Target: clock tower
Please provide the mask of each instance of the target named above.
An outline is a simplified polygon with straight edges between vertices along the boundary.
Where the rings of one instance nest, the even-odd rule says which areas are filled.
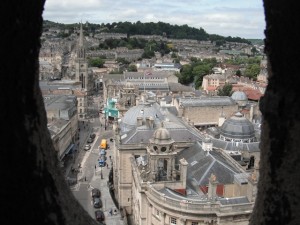
[[[80,31],[77,49],[76,55],[75,66],[75,80],[81,82],[81,88],[88,90],[88,63],[86,57],[86,50],[84,44],[84,37],[82,27],[82,22],[80,26]]]
[[[174,141],[171,137],[169,131],[164,127],[162,122],[162,126],[155,131],[152,138],[148,141],[151,141],[147,150],[149,159],[148,158],[151,175],[151,181],[172,181],[176,180],[177,176],[175,165],[175,160],[177,153],[174,147]]]

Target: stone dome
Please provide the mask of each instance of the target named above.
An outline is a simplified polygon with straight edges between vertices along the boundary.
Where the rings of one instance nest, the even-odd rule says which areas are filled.
[[[236,91],[232,94],[231,98],[236,102],[237,102],[240,107],[245,107],[247,103],[248,99],[246,94],[242,91]]]
[[[153,135],[153,139],[162,140],[170,140],[171,138],[169,131],[165,128],[161,127],[156,130],[155,131]]]
[[[246,92],[240,91],[236,91],[232,94],[231,98],[236,101],[247,101],[248,99],[246,94],[244,93]]]
[[[159,145],[169,145],[169,146],[174,143],[174,141],[171,137],[170,133],[164,126],[163,128],[163,124],[162,123],[162,127],[159,128],[154,131],[152,138],[150,141],[151,143]]]
[[[246,118],[239,112],[238,112],[233,116],[231,117],[224,121],[224,122],[220,129],[220,136],[226,139],[227,140],[245,140],[245,139],[254,141],[255,135],[254,125]]]
[[[124,128],[124,131],[129,130],[130,130],[136,126],[137,126],[137,118],[142,118],[143,121],[146,121],[146,118],[153,118],[153,119],[155,123],[159,123],[159,121],[163,120],[164,117],[160,111],[155,105],[156,103],[155,104],[151,104],[146,102],[147,103],[140,103],[139,105],[132,107],[125,113],[121,123],[122,123],[122,128]]]
[[[134,85],[132,83],[128,82],[127,81],[124,88],[134,88]]]

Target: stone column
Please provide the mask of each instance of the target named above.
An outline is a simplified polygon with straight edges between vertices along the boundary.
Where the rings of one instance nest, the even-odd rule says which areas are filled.
[[[208,195],[208,197],[210,200],[211,198],[213,202],[215,199],[216,194],[216,190],[218,182],[217,183],[216,176],[213,174],[212,173],[209,179]]]
[[[160,212],[160,225],[165,225],[165,215],[167,215],[163,212]]]
[[[186,219],[185,218],[181,218],[179,219],[180,221],[179,225],[180,224],[181,225],[185,225],[186,223]]]
[[[187,172],[187,165],[188,165],[187,161],[183,158],[184,159],[180,159],[181,168],[180,171],[181,175],[180,180],[182,181],[182,185],[184,189],[186,188],[186,184]]]
[[[153,209],[151,204],[149,202],[147,205],[148,208],[147,213],[146,223],[144,224],[151,225],[152,223],[152,211]]]
[[[171,174],[172,168],[172,159],[166,159],[167,161],[167,178],[168,180],[172,180]]]

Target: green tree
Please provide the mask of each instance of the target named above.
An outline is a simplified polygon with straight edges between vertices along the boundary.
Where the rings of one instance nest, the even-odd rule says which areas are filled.
[[[128,71],[131,72],[137,72],[137,68],[136,65],[129,65],[128,67]]]
[[[192,70],[192,66],[190,65],[183,65],[183,66],[179,75],[178,74],[179,82],[179,83],[184,84],[188,84],[192,82],[193,80]]]
[[[223,88],[218,89],[217,95],[220,96],[231,96],[233,92],[232,89],[232,85],[227,83],[222,87]]]
[[[195,88],[196,89],[200,89],[198,88],[202,85],[203,77],[208,74],[209,74],[211,70],[210,66],[206,64],[201,64],[203,65],[198,65],[193,68],[192,73],[194,78]]]
[[[251,79],[256,80],[258,75],[260,71],[260,65],[258,64],[251,64],[247,66],[245,71],[244,74],[245,76],[250,78]]]
[[[251,52],[253,56],[257,53],[258,53],[257,49],[254,47],[252,47]]]
[[[124,65],[128,65],[131,63],[129,61],[124,58],[117,58],[116,61]]]
[[[105,61],[102,59],[98,57],[96,58],[92,58],[88,60],[88,62],[89,66],[93,67],[97,67],[102,68]]]

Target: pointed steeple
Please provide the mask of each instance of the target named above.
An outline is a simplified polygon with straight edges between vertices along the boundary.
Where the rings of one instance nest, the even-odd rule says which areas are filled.
[[[79,46],[82,47],[83,47],[83,34],[82,23],[81,21],[80,28],[79,42]]]
[[[80,24],[80,31],[78,43],[77,50],[77,58],[85,59],[86,57],[85,53],[84,38],[82,26],[82,21]]]

